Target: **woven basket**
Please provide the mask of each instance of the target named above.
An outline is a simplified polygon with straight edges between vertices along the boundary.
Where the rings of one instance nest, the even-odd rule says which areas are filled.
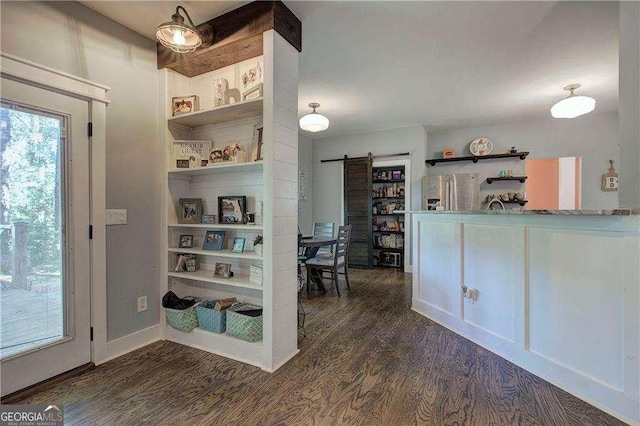
[[[191,332],[194,328],[198,327],[198,320],[196,312],[196,307],[205,300],[201,298],[192,296],[188,296],[183,299],[194,300],[197,302],[192,307],[182,310],[168,308],[164,308],[168,325],[180,331],[187,333]]]
[[[227,309],[226,328],[227,334],[242,340],[250,342],[256,342],[262,340],[263,336],[263,315],[252,317],[236,312],[239,311],[253,309],[260,309],[263,307],[249,304],[237,304]]]
[[[205,301],[196,307],[197,320],[200,328],[204,330],[220,334],[226,332],[226,310],[216,311],[214,308],[217,301]]]

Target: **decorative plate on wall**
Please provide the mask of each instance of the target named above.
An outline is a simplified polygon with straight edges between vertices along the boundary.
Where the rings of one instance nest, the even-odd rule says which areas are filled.
[[[492,141],[486,138],[478,138],[471,142],[469,149],[472,155],[477,156],[485,156],[490,154],[493,149],[493,145]]]

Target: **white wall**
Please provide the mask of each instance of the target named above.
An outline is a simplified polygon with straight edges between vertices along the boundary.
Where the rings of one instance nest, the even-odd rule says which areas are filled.
[[[159,166],[158,118],[159,114],[159,90],[155,43],[114,22],[78,3],[72,2],[3,2],[1,18],[1,49],[8,53],[112,87],[107,96],[112,102],[106,110],[106,196],[107,208],[124,208],[128,210],[128,225],[107,227],[107,271],[108,339],[112,340],[158,323],[160,310],[159,279]],[[136,299],[141,295],[148,295],[148,311],[137,314]]]
[[[344,221],[343,208],[343,162],[320,163],[324,159],[342,158],[345,154],[351,157],[360,157],[365,156],[370,152],[374,155],[382,155],[409,152],[411,156],[405,157],[396,157],[400,159],[410,159],[411,173],[409,184],[411,185],[411,199],[407,209],[420,208],[421,200],[421,180],[426,171],[426,167],[424,163],[427,143],[427,135],[423,126],[416,126],[404,128],[313,140],[313,222],[334,222],[342,225]],[[404,243],[411,247],[410,234]],[[406,263],[411,259],[410,253]]]
[[[307,201],[299,200],[298,205],[299,212],[298,219],[299,220],[298,225],[303,235],[309,235],[312,233],[313,215],[313,188],[312,184],[313,180],[313,167],[312,163],[313,155],[313,144],[311,139],[299,134],[298,139],[298,163],[299,171],[307,171]]]
[[[582,156],[582,209],[618,208],[618,192],[601,192],[601,175],[607,172],[610,158],[615,161],[614,166],[618,165],[618,117],[616,112],[594,113],[568,120],[552,119],[496,125],[429,132],[428,158],[440,158],[444,147],[454,147],[458,156],[471,155],[468,148],[470,141],[482,136],[491,139],[494,145],[493,153],[505,153],[512,145],[521,151],[530,151],[528,158],[542,158]],[[478,163],[460,162],[428,166],[429,174],[472,173],[479,173],[481,180],[481,194],[482,198],[488,194],[526,190],[526,187],[518,182],[495,182],[490,185],[485,182],[486,177],[496,176],[499,170],[513,170],[514,175],[524,175],[524,161],[509,159],[484,161]]]
[[[620,183],[619,197],[620,207],[640,209],[640,126],[639,122],[640,108],[640,2],[620,2],[619,35],[620,42],[619,49],[620,64],[619,69],[619,111],[620,155],[621,160],[619,173]]]

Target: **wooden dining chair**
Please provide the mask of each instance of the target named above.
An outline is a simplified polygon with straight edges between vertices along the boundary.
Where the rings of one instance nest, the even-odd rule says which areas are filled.
[[[312,230],[313,238],[333,238],[335,231],[335,223],[331,222],[314,222]],[[318,251],[318,255],[328,254],[332,254],[332,246],[322,246]]]
[[[333,255],[318,255],[306,261],[307,277],[307,288],[309,288],[310,280],[310,276],[314,273],[319,274],[322,278],[326,272],[330,275],[325,278],[330,278],[335,284],[337,295],[340,296],[338,280],[338,274],[344,274],[348,290],[350,287],[348,273],[348,259],[351,230],[351,224],[344,226],[340,226],[338,230],[338,234]],[[343,268],[343,272],[339,271]]]

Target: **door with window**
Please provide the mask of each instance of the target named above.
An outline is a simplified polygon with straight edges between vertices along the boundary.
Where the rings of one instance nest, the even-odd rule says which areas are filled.
[[[6,395],[87,363],[91,362],[90,321],[90,250],[89,239],[90,203],[90,167],[87,128],[89,109],[86,101],[3,77],[1,82],[0,135],[0,272],[0,335],[1,393]]]

